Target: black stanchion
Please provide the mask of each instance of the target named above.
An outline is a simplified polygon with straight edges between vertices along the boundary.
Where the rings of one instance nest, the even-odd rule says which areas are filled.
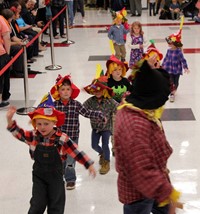
[[[25,107],[17,109],[16,113],[20,115],[26,115],[30,112],[31,112],[35,109],[34,107],[30,107],[29,104],[29,95],[28,80],[28,76],[27,61],[27,57],[26,44],[24,44],[23,47],[23,52],[24,56],[23,54],[24,68],[24,86],[25,102]]]
[[[68,13],[68,6],[66,9],[66,34],[67,40],[62,42],[64,44],[70,44],[68,45],[72,44],[76,43],[75,42],[71,40],[69,40],[69,25],[68,16],[69,18]]]
[[[52,65],[46,66],[45,69],[48,70],[58,70],[62,69],[62,66],[58,65],[55,65],[55,61],[54,48],[53,34],[52,23],[52,19],[51,17],[50,22],[49,28],[50,36],[51,51],[51,55]]]

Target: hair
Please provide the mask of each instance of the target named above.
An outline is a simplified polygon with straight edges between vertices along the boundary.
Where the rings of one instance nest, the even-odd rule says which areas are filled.
[[[142,29],[142,24],[138,21],[136,21],[132,23],[131,26],[130,30],[130,34],[134,34],[133,28],[134,26],[138,26],[140,29],[140,33],[139,31],[140,35],[143,35],[144,33]]]
[[[110,63],[108,67],[107,74],[108,78],[109,78],[113,71],[114,70],[120,66],[122,69],[122,75],[120,76],[124,77],[126,74],[126,70],[125,66],[120,65],[115,62],[111,62],[113,63]]]
[[[1,15],[7,20],[13,17],[14,13],[12,10],[8,9],[4,9],[1,11]]]
[[[71,81],[69,79],[65,79],[64,81],[63,79],[62,85],[66,85],[64,86],[68,85],[66,86],[71,86]]]
[[[14,2],[10,5],[10,9],[15,13],[16,13],[18,6],[22,5],[17,1]]]

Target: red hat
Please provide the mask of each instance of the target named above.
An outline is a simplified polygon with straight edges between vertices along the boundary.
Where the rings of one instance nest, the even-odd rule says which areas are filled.
[[[110,98],[111,97],[114,95],[112,88],[109,88],[107,85],[108,77],[104,75],[103,70],[102,70],[100,65],[98,63],[97,65],[96,76],[94,80],[93,80],[91,84],[85,87],[84,88],[85,91],[90,94],[94,95],[94,92],[98,92],[101,91],[106,90],[107,93],[106,93],[102,96]]]
[[[72,91],[71,98],[74,99],[79,95],[80,91],[80,89],[75,85],[73,83],[71,79],[71,76],[69,75],[67,75],[63,77],[60,75],[58,75],[58,78],[56,80],[56,84],[51,88],[50,92],[52,96],[55,100],[59,100],[60,98],[59,92],[58,91],[59,87],[61,87],[63,83],[64,80],[69,80],[71,84]]]
[[[166,40],[168,44],[172,44],[177,47],[182,47],[183,45],[181,41],[181,37],[182,29],[181,29],[176,33],[172,34],[166,38]]]
[[[123,69],[122,74],[123,78],[125,76],[127,71],[128,71],[129,68],[127,63],[125,62],[120,61],[115,55],[111,55],[109,59],[107,60],[106,64],[107,70],[105,75],[108,76],[110,75],[108,71],[109,69],[109,65],[114,62],[115,63],[122,66]]]
[[[153,40],[150,40],[151,44],[147,49],[147,51],[145,53],[145,57],[144,58],[146,59],[150,57],[151,56],[156,53],[158,56],[158,61],[162,60],[163,56],[163,54],[156,48]]]
[[[35,128],[36,127],[35,124],[35,119],[46,119],[51,121],[55,121],[56,122],[56,126],[58,127],[64,124],[65,120],[65,113],[57,110],[53,107],[49,107],[47,108],[38,108],[36,109],[32,112],[28,113],[28,116],[31,118],[33,127]]]

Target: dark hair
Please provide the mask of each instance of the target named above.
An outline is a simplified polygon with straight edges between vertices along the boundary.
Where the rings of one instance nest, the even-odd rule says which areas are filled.
[[[66,85],[71,86],[71,81],[69,79],[65,79],[64,81],[63,79],[62,85]]]
[[[4,9],[1,11],[1,15],[7,20],[13,17],[14,14],[12,10],[8,9]]]

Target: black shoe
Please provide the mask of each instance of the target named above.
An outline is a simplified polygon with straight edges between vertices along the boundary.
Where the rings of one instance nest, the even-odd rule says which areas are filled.
[[[44,57],[44,55],[39,54],[33,57],[39,58]]]
[[[139,17],[142,15],[140,14],[135,15]]]
[[[8,107],[10,104],[8,101],[2,101],[0,104],[0,110],[1,110]]]
[[[32,69],[28,68],[28,74],[41,74],[43,72],[38,71],[30,70]]]
[[[132,17],[136,16],[136,14],[131,14],[131,18]]]

